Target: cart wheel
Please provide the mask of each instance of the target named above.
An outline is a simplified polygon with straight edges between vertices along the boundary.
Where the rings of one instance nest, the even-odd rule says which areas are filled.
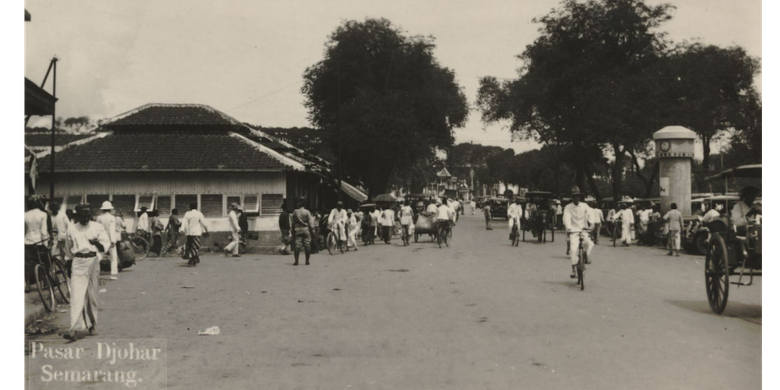
[[[708,300],[712,310],[717,314],[722,313],[726,306],[728,298],[729,282],[728,256],[724,239],[719,234],[715,234],[710,241],[709,249],[706,256],[705,267],[705,284]]]

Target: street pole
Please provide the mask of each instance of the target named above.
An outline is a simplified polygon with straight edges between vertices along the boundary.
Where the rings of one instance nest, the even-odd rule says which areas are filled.
[[[51,148],[50,171],[50,195],[49,199],[51,202],[54,198],[55,174],[55,142],[56,120],[56,101],[52,107],[51,141]],[[54,57],[52,60],[53,70],[53,91],[52,95],[56,100],[56,73],[57,75],[56,67],[58,58]]]
[[[342,202],[342,167],[343,163],[342,156],[342,139],[340,123],[340,65],[341,64],[337,63],[337,126],[338,148],[338,200]]]

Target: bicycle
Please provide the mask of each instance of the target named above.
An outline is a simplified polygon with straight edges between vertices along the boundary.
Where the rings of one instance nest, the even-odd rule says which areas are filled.
[[[451,237],[451,230],[449,226],[450,221],[442,221],[437,221],[437,241],[440,248],[442,248],[442,241],[449,248],[448,237],[452,238]]]
[[[618,220],[620,219],[614,221],[614,223],[612,235],[613,247],[616,247],[617,245],[618,238],[618,234],[622,234],[622,220]]]
[[[577,284],[581,286],[581,291],[584,290],[584,276],[586,269],[586,262],[585,257],[587,256],[584,249],[583,244],[584,238],[584,234],[588,234],[584,231],[578,233],[579,237],[579,243],[577,257],[578,255],[578,260],[576,268],[577,272],[577,277],[578,281]]]
[[[410,245],[409,229],[409,225],[402,225],[401,228],[401,236],[404,246],[406,246]]]
[[[343,254],[349,248],[346,248],[346,243],[343,241],[338,239],[338,237],[331,227],[331,228],[326,238],[326,244],[328,251],[330,255],[334,255],[337,251]],[[339,232],[343,228],[338,224],[334,224]]]
[[[139,232],[141,231],[136,231],[132,237],[129,240],[132,246],[134,252],[136,256],[135,261],[142,260],[147,257],[150,251],[150,245],[148,239],[143,236],[146,234]]]
[[[36,247],[38,262],[33,269],[37,290],[46,311],[51,312],[58,302],[55,295],[55,289],[59,294],[61,303],[70,303],[70,279],[65,264],[58,258],[52,255],[51,250],[45,246],[39,245],[49,239],[35,243]]]
[[[513,218],[512,236],[513,238],[512,245],[516,247],[519,245],[520,239],[519,226],[519,222],[517,218]]]

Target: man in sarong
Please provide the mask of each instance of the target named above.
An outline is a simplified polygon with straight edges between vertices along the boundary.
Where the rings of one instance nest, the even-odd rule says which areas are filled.
[[[112,243],[108,234],[100,223],[91,221],[92,213],[89,203],[77,205],[76,210],[77,223],[68,228],[67,239],[69,250],[73,255],[71,282],[70,311],[70,327],[64,338],[74,341],[78,339],[78,331],[87,329],[90,335],[96,335],[98,304],[97,298],[100,269],[99,265],[101,257],[106,254]]]
[[[197,202],[190,203],[190,211],[184,214],[185,233],[187,237],[185,256],[188,260],[188,265],[192,267],[196,266],[200,262],[199,255],[200,239],[202,235],[208,236],[208,231],[204,223],[204,217],[202,213],[197,210]]]

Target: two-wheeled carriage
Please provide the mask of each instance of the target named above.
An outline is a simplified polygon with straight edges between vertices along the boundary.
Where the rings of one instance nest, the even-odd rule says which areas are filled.
[[[527,202],[524,208],[524,222],[522,225],[523,237],[521,238],[525,241],[525,232],[529,230],[539,243],[547,243],[547,232],[549,229],[550,237],[550,242],[554,242],[554,221],[555,215],[550,206],[550,201],[553,197],[553,193],[540,191],[530,191],[525,193],[525,198]]]

